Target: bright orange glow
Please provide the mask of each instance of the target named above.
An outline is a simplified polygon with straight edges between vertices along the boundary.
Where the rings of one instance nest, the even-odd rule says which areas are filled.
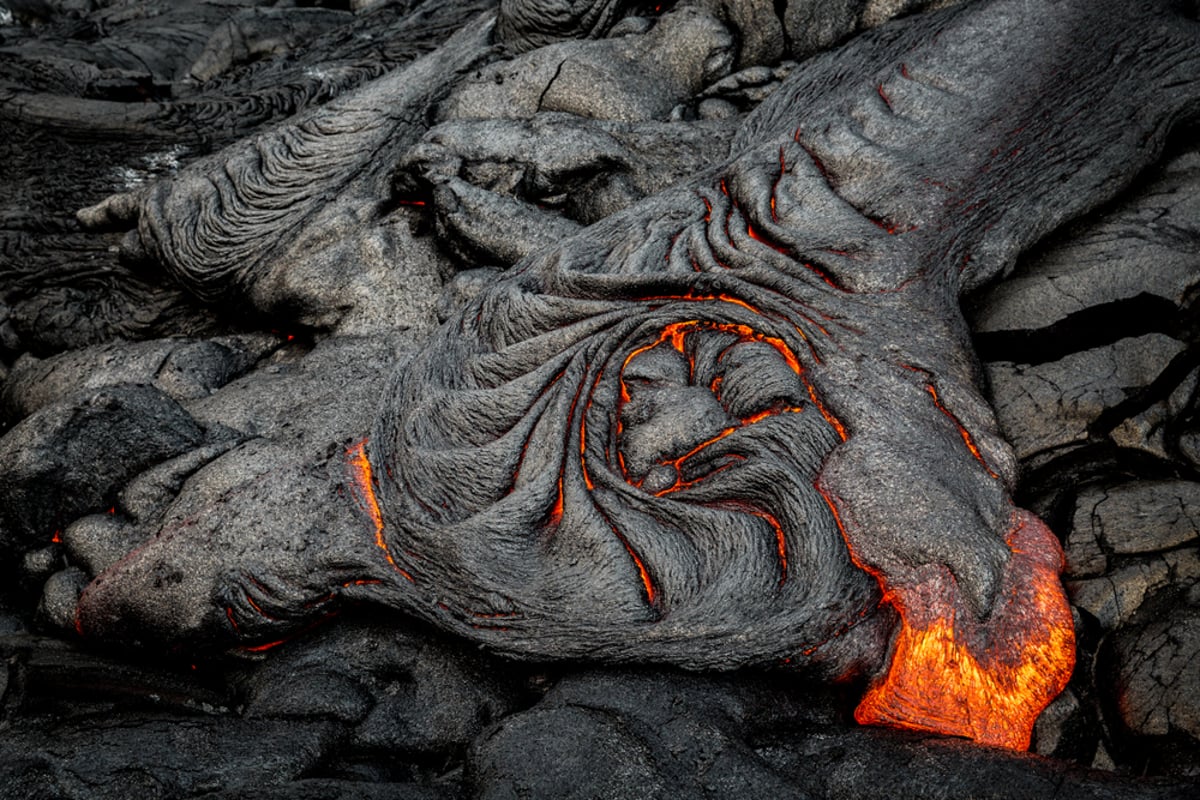
[[[812,401],[827,422],[834,428],[840,439],[843,443],[848,440],[848,435],[844,426],[840,420],[828,410],[820,400],[818,394],[804,372],[800,372],[800,377]]]
[[[999,476],[990,468],[970,433],[955,414],[942,403],[936,388],[931,379],[932,375],[926,369],[907,364],[900,364],[902,368],[924,375],[928,379],[925,385],[926,392],[930,395],[935,406],[943,415],[947,417],[956,428],[965,445],[974,458],[981,464],[990,477],[995,479]]]
[[[564,507],[563,482],[563,478],[560,472],[557,484],[557,492],[555,504],[551,510],[549,517],[549,524],[554,525],[558,525],[562,519]]]
[[[61,535],[61,531],[56,530],[53,535],[51,541],[56,544],[61,543],[62,540]]]
[[[247,602],[254,610],[257,613],[265,618],[270,620],[274,618],[264,612],[260,605],[250,596],[247,594],[245,598]]]
[[[645,564],[642,559],[619,530],[613,525],[612,530],[633,560],[641,580],[648,604],[654,605],[657,598],[657,591]]]
[[[825,283],[838,291],[845,293],[848,291],[831,277],[823,270],[809,262],[801,262],[804,267],[813,273]]]
[[[889,725],[969,737],[981,743],[1021,750],[1027,749],[1037,716],[1066,685],[1074,668],[1074,632],[1072,616],[1058,576],[1063,558],[1057,540],[1034,515],[1022,510],[1007,540],[1012,553],[996,605],[988,619],[981,623],[954,601],[955,586],[948,572],[931,586],[897,589],[896,606],[902,615],[891,664],[883,679],[870,688],[854,714],[860,723]]]
[[[782,254],[786,255],[790,255],[789,250],[783,246],[765,237],[757,231],[747,221],[747,233],[750,238],[761,243]]]
[[[877,93],[889,110],[892,110],[891,100],[885,91],[882,83],[877,84]]]
[[[386,561],[403,577],[412,583],[413,579],[411,574],[399,566],[390,552],[384,533],[384,524],[375,494],[372,468],[366,454],[367,437],[348,448],[346,453],[348,470],[360,506],[369,516],[374,526],[376,546],[383,552]]]
[[[287,639],[281,639],[262,644],[251,646],[246,646],[239,649],[245,652],[257,653],[267,651],[285,643]]]
[[[1011,553],[993,609],[987,619],[981,622],[963,605],[953,576],[946,569],[919,584],[891,585],[885,576],[859,562],[832,496],[817,486],[846,542],[853,562],[877,579],[887,601],[898,610],[901,620],[887,671],[867,691],[854,714],[861,724],[875,724],[967,737],[983,744],[1027,750],[1037,716],[1065,687],[1074,668],[1074,629],[1071,611],[1058,577],[1064,560],[1057,539],[1034,514],[1016,509],[1006,540]]]
[[[615,536],[622,545],[630,557],[639,575],[647,603],[653,607],[658,596],[657,590],[646,566],[640,555],[633,547],[611,519],[597,505],[596,510],[609,526]]]

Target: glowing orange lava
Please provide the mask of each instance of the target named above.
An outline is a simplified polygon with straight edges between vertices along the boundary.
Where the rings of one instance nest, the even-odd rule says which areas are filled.
[[[363,438],[346,450],[347,466],[360,507],[368,514],[374,526],[376,546],[380,548],[389,564],[405,579],[412,582],[413,578],[411,574],[399,566],[390,552],[384,533],[384,525],[380,509],[375,494],[372,468],[366,454],[367,439]]]
[[[1053,534],[1031,513],[1017,509],[1006,541],[1012,551],[993,610],[983,622],[965,607],[952,575],[945,569],[915,585],[891,585],[884,576],[870,569],[902,618],[886,673],[869,688],[855,712],[856,721],[967,737],[983,744],[1027,750],[1038,714],[1065,688],[1074,667],[1074,630],[1071,612],[1058,576],[1062,566],[1062,552]],[[844,537],[846,533],[832,498],[822,492]]]

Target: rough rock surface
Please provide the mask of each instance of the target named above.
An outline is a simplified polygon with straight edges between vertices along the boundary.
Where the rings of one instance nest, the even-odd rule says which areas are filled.
[[[956,10],[922,0],[685,0],[672,4],[562,0],[355,0],[348,2],[0,0],[0,653],[0,797],[946,797],[1194,797],[1200,776],[1200,532],[1200,366],[1197,126],[1200,45],[1194,4],[1160,4],[975,2]],[[1066,554],[1064,618],[1079,651],[1069,687],[1040,715],[1029,756],[923,734],[853,726],[851,716],[922,607],[954,609],[963,641],[1007,642],[1028,548],[1053,556],[1055,534]],[[520,482],[522,502],[489,506]],[[584,515],[587,496],[615,525]]]

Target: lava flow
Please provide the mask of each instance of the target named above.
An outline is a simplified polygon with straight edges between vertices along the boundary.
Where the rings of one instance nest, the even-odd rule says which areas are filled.
[[[1007,540],[1012,553],[991,615],[981,622],[961,603],[953,578],[947,570],[915,586],[883,587],[902,618],[887,673],[866,692],[854,715],[862,724],[878,724],[968,737],[980,743],[1020,750],[1027,750],[1037,716],[1065,687],[1074,667],[1074,632],[1072,615],[1058,577],[1063,557],[1056,538],[1033,514],[1019,509]]]

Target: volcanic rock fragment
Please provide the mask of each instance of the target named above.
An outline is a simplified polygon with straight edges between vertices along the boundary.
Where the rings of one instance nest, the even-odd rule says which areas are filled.
[[[205,434],[199,424],[166,394],[150,386],[123,385],[94,390],[84,390],[44,407],[14,426],[0,441],[0,504],[3,522],[0,549],[9,554],[50,538],[54,531],[81,515],[106,509],[115,499],[118,489],[143,470],[200,444]]]
[[[591,118],[627,121],[665,119],[675,105],[687,101],[707,85],[729,73],[733,62],[733,40],[725,26],[704,11],[686,6],[663,15],[647,33],[595,41],[572,41],[545,46],[513,59],[488,66],[467,77],[440,106],[438,120],[505,117],[528,118],[541,111],[563,111]]]
[[[1063,450],[1086,440],[1092,425],[1106,411],[1117,406],[1137,390],[1150,385],[1185,347],[1183,343],[1162,334],[1147,334],[1065,357],[1045,364],[1024,365],[1005,362],[989,362],[986,367],[991,393],[1004,434],[1021,459]]]

